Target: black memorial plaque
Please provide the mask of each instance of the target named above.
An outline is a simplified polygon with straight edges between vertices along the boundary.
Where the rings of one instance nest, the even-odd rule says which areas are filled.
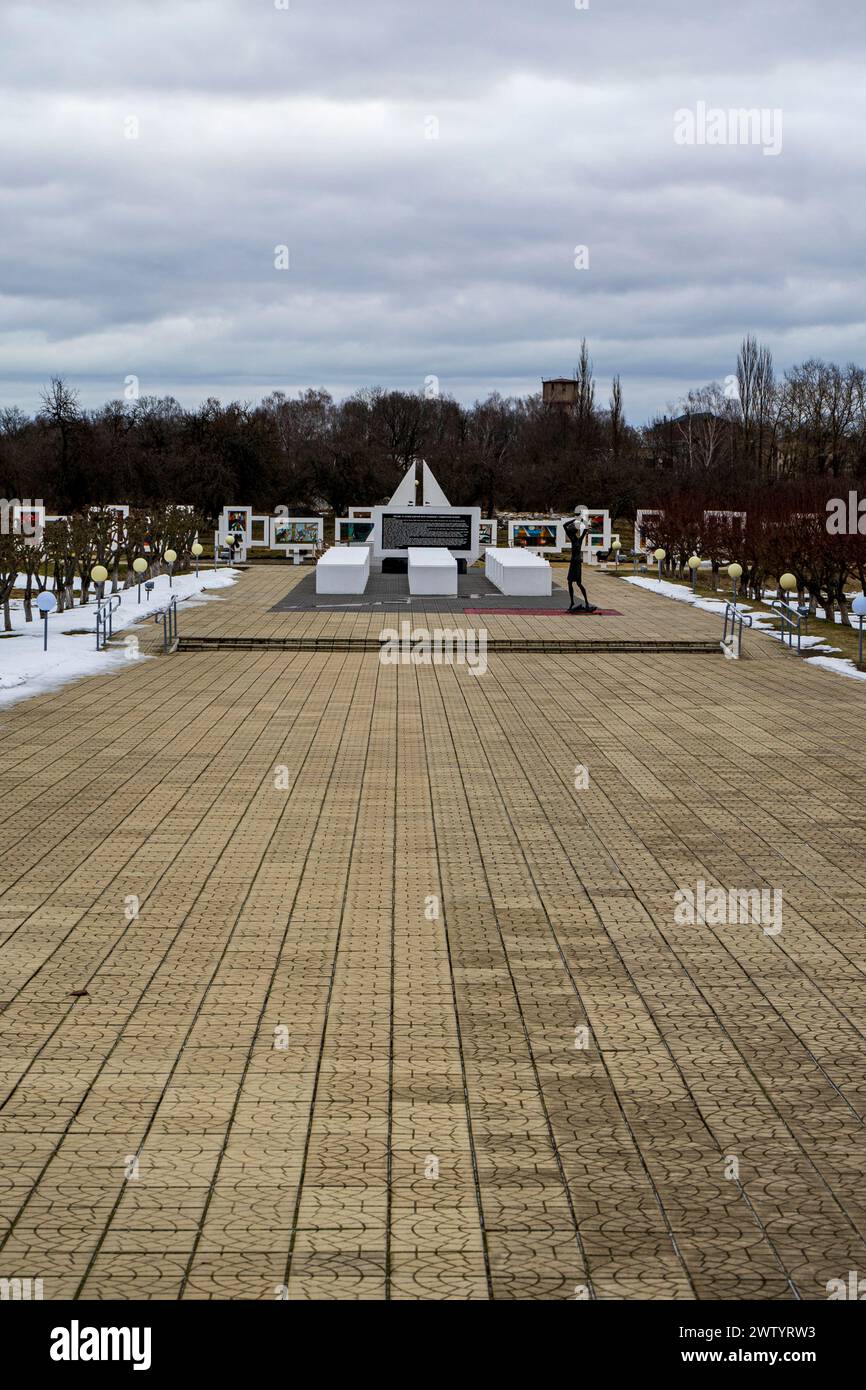
[[[406,549],[410,547],[444,547],[452,550],[467,551],[472,549],[472,515],[458,513],[427,515],[409,512],[403,513],[383,514],[381,546],[383,551]]]

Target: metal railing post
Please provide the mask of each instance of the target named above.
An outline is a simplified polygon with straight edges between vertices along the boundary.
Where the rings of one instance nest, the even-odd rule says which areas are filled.
[[[722,645],[728,644],[728,625],[730,619],[730,641],[732,650],[736,649],[736,655],[739,656],[742,644],[744,626],[751,628],[753,624],[752,615],[739,609],[736,604],[729,601],[725,604]]]
[[[161,621],[163,626],[163,642],[164,652],[168,653],[172,642],[178,638],[177,608],[177,596],[173,595],[166,606],[156,611],[153,616],[155,621]]]
[[[778,611],[778,636],[784,644],[786,640],[789,648],[794,650],[794,635],[796,631],[796,652],[802,657],[802,629],[803,617],[799,609],[794,609],[782,599],[777,599],[773,606]],[[791,615],[796,613],[796,619]]]
[[[793,649],[794,635],[796,631],[798,654],[803,654],[801,645],[803,616],[799,608],[793,609],[782,600],[776,600],[772,606],[778,610],[780,622],[779,636],[783,644],[787,641],[789,648]],[[792,615],[796,613],[796,620]]]

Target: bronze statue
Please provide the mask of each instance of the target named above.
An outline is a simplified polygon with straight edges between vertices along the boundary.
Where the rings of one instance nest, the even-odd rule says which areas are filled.
[[[571,555],[567,577],[570,601],[569,613],[585,612],[591,613],[596,611],[596,607],[590,604],[582,579],[582,546],[585,538],[589,531],[589,515],[587,506],[580,505],[575,507],[575,514],[564,523],[564,531],[571,544]],[[583,606],[576,605],[574,592],[575,584],[585,599]]]

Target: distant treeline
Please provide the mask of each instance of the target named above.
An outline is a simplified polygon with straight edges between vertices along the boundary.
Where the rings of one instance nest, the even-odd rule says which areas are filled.
[[[829,497],[839,490],[837,479],[856,481],[866,475],[866,376],[862,368],[809,361],[776,378],[770,353],[749,336],[728,379],[699,388],[641,430],[627,424],[619,377],[604,405],[597,400],[592,364],[584,344],[574,375],[573,401],[566,406],[544,404],[540,395],[505,399],[496,394],[467,407],[447,397],[372,388],[336,402],[326,391],[309,390],[293,400],[277,390],[256,406],[208,399],[196,409],[183,409],[171,396],[112,401],[97,411],[82,410],[76,391],[61,378],[50,381],[34,418],[13,407],[0,411],[0,493],[7,498],[43,499],[51,512],[73,512],[90,503],[185,503],[211,519],[228,503],[248,504],[265,513],[284,503],[291,510],[345,512],[348,505],[386,501],[413,457],[424,457],[452,502],[481,505],[483,513],[564,511],[582,502],[623,518],[686,492],[698,492],[707,505],[729,505],[785,480],[827,479]]]

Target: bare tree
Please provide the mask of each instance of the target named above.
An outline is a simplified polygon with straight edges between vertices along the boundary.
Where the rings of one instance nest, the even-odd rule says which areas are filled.
[[[62,378],[55,377],[41,394],[42,407],[38,419],[54,435],[57,472],[57,486],[60,504],[64,509],[77,503],[78,468],[77,451],[75,447],[78,430],[82,420],[77,391],[67,385]]]
[[[619,375],[613,377],[610,400],[610,412],[609,416],[612,458],[615,464],[619,463],[625,427],[621,382]]]
[[[582,339],[576,374],[577,388],[575,404],[575,412],[579,421],[586,421],[590,419],[594,412],[595,385],[593,375],[593,364],[588,352],[586,338]]]

